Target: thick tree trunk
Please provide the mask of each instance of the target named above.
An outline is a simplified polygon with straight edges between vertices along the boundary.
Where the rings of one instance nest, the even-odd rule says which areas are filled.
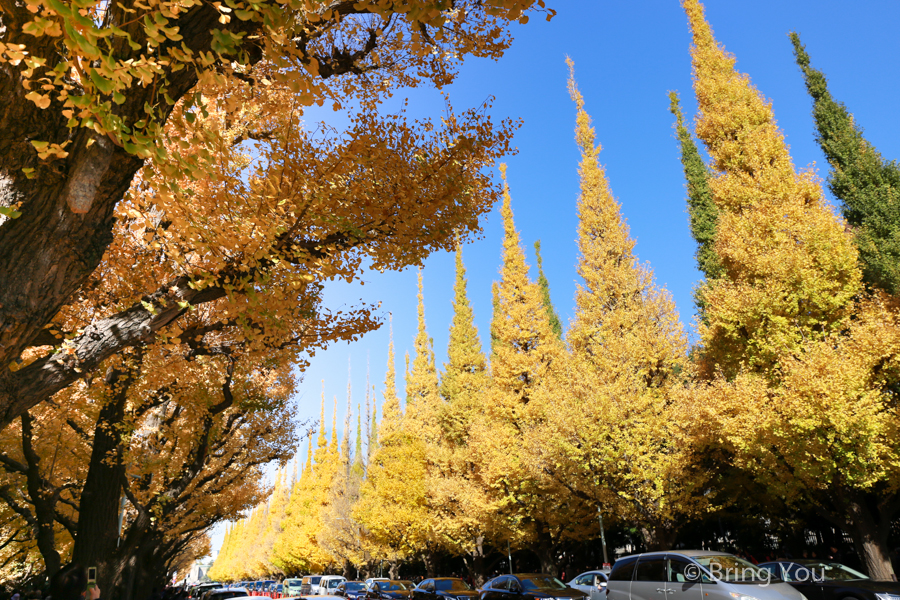
[[[421,555],[426,571],[427,578],[432,578],[436,577],[436,556],[434,552],[430,550],[425,550]]]
[[[541,526],[537,532],[537,541],[532,549],[539,559],[541,567],[541,572],[556,577],[558,574],[558,567],[556,563],[556,555],[557,545],[554,541],[552,535]]]
[[[120,424],[124,416],[130,375],[120,377],[117,371],[107,375],[107,383],[119,386],[112,398],[101,410],[96,422],[89,468],[81,496],[78,526],[73,552],[73,560],[80,564],[98,567],[98,583],[101,590],[109,589],[115,578],[111,563],[114,558],[119,534],[118,521],[125,471],[125,466],[122,459],[124,448]]]
[[[676,531],[670,527],[660,526],[641,526],[641,532],[643,539],[648,551],[655,551],[670,550],[674,545],[676,537]]]
[[[868,574],[873,579],[879,581],[897,581],[889,555],[888,538],[890,530],[890,516],[877,515],[872,511],[864,497],[855,499],[849,506],[850,513],[847,525],[850,536]]]
[[[399,570],[400,566],[398,561],[389,561],[389,579],[395,580],[399,578]]]
[[[476,587],[480,587],[486,580],[485,556],[484,551],[484,536],[478,535],[474,540],[474,545],[472,550],[463,557],[466,568],[469,576]]]

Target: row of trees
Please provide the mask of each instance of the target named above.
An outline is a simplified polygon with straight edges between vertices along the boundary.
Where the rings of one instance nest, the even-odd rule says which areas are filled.
[[[600,149],[573,74],[569,88],[577,110],[576,140],[581,151],[576,312],[563,341],[546,287],[532,281],[514,222],[508,185],[503,196],[504,237],[500,280],[494,284],[490,358],[483,353],[473,321],[459,249],[448,361],[439,375],[426,329],[420,279],[419,325],[411,367],[408,358],[404,410],[395,391],[392,348],[389,353],[382,420],[367,456],[324,448],[324,437],[290,496],[280,530],[271,546],[234,533],[252,529],[253,517],[231,530],[212,575],[227,580],[274,572],[293,573],[366,566],[375,561],[422,560],[430,573],[438,551],[462,557],[476,580],[484,574],[485,547],[531,548],[546,572],[554,573],[561,544],[596,536],[597,510],[638,526],[648,549],[672,547],[686,522],[729,506],[751,491],[783,510],[811,510],[851,536],[864,567],[873,578],[892,579],[887,537],[900,502],[897,386],[900,375],[900,324],[897,299],[897,165],[882,159],[865,140],[844,106],[832,99],[796,35],[792,35],[796,56],[814,100],[819,139],[834,169],[828,182],[847,219],[834,215],[813,172],[795,169],[770,106],[714,38],[698,0],[683,0],[693,37],[692,61],[699,112],[695,131],[712,161],[707,165],[685,125],[675,94],[671,101],[688,185],[691,224],[705,281],[697,289],[700,343],[690,350],[672,300],[634,255],[634,245],[598,158]],[[259,571],[241,569],[257,551],[268,558]]]
[[[401,3],[330,0],[205,3],[86,0],[0,0],[0,304],[0,581],[48,577],[67,561],[96,566],[103,594],[128,600],[208,552],[207,530],[217,522],[234,519],[271,493],[262,482],[262,465],[289,460],[301,437],[291,398],[308,356],[336,341],[350,341],[382,324],[372,305],[334,313],[323,303],[323,284],[338,277],[352,282],[366,265],[388,270],[418,264],[433,251],[453,246],[455,235],[472,236],[500,193],[483,169],[508,150],[515,122],[493,123],[484,110],[448,111],[439,124],[378,113],[381,101],[403,86],[450,84],[465,57],[498,58],[511,43],[508,24],[545,11],[542,0],[417,0]],[[324,104],[354,107],[346,131],[302,126],[305,108]]]

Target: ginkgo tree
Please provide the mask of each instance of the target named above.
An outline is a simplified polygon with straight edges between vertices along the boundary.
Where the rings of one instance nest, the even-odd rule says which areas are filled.
[[[466,1],[420,0],[400,5],[379,1],[297,0],[286,5],[272,2],[107,2],[103,0],[3,0],[0,4],[0,114],[0,211],[0,367],[0,425],[4,425],[124,348],[141,343],[179,319],[192,306],[222,298],[251,295],[291,270],[302,281],[338,276],[353,277],[359,262],[347,256],[364,247],[378,269],[418,263],[432,249],[450,246],[454,227],[471,233],[494,198],[479,168],[507,149],[508,127],[496,131],[480,113],[457,119],[449,115],[442,133],[426,123],[414,125],[375,115],[380,100],[404,86],[449,84],[465,56],[498,58],[512,41],[506,25],[543,9],[543,0]],[[62,307],[73,301],[102,263],[116,260],[112,247],[125,230],[157,241],[170,269],[146,281],[137,296],[119,299],[84,329],[61,330],[51,323]],[[306,106],[360,106],[348,129],[322,140],[300,130],[299,118]],[[245,172],[219,170],[222,152],[254,141],[269,145],[257,150],[264,164]],[[227,135],[227,131],[257,111],[279,114],[243,136]],[[56,350],[22,369],[12,370],[28,348],[48,345]],[[183,241],[185,247],[161,249],[172,239]],[[210,119],[223,119],[225,128],[209,128]]]

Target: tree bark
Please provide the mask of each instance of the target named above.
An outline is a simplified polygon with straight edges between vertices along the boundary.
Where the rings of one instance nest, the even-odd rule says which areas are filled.
[[[676,532],[673,528],[661,525],[649,526],[641,526],[641,533],[648,551],[657,551],[670,550],[674,545],[676,537]]]
[[[475,537],[473,549],[463,556],[465,566],[466,566],[469,576],[476,587],[480,587],[486,580],[485,558],[484,549],[484,536],[480,535]]]
[[[89,468],[81,496],[78,525],[73,552],[73,561],[83,565],[94,566],[98,569],[98,584],[101,590],[110,589],[113,578],[110,562],[114,556],[118,539],[118,516],[125,474],[125,466],[122,459],[124,451],[123,432],[120,425],[124,417],[128,391],[136,369],[134,366],[125,373],[116,369],[110,369],[105,380],[115,390],[112,398],[100,411],[95,427]]]
[[[26,480],[28,493],[34,507],[37,543],[40,552],[44,560],[46,576],[52,576],[61,568],[61,558],[55,544],[56,508],[59,492],[44,485],[44,480],[41,474],[39,458],[33,447],[33,439],[32,418],[28,413],[24,413],[21,418],[22,426],[22,445],[27,464]]]
[[[872,511],[864,497],[855,499],[849,504],[848,532],[853,540],[855,548],[862,561],[867,574],[876,581],[897,581],[889,555],[888,538],[890,532],[891,518]]]

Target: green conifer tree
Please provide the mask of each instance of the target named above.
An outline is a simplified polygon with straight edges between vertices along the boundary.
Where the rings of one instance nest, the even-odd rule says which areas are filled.
[[[557,338],[561,340],[563,336],[563,328],[558,314],[553,306],[550,294],[549,283],[544,273],[542,266],[541,245],[540,240],[537,240],[534,245],[538,270],[538,281],[544,305],[546,309],[551,329],[556,334]]]
[[[722,267],[714,246],[718,212],[709,183],[710,171],[701,156],[693,137],[685,125],[677,93],[669,92],[670,110],[676,118],[675,128],[680,145],[681,160],[686,181],[689,219],[692,236],[699,245],[695,254],[698,267],[708,281],[721,275]],[[702,300],[699,295],[696,299],[698,306],[702,306]]]
[[[823,73],[810,67],[810,58],[797,33],[790,33],[797,63],[803,72],[807,89],[814,102],[813,112],[817,130],[816,138],[832,168],[827,181],[830,190],[841,202],[843,216],[854,229],[854,236],[865,283],[893,294],[900,292],[900,165],[895,161],[886,160],[864,137],[862,128],[858,126],[844,103],[834,100],[827,87],[827,81]]]

